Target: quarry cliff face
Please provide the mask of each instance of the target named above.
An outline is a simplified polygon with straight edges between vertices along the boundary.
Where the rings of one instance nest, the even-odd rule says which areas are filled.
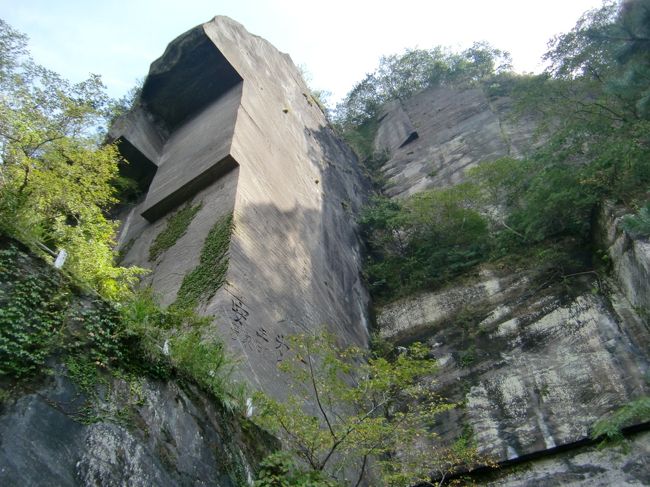
[[[442,395],[462,404],[439,421],[438,432],[449,441],[454,441],[463,429],[470,431],[480,453],[497,462],[515,462],[538,456],[549,456],[548,460],[528,463],[529,474],[504,474],[491,485],[540,485],[547,481],[571,485],[637,485],[648,481],[647,475],[638,469],[648,454],[641,453],[624,468],[619,454],[597,456],[580,446],[588,439],[595,422],[618,408],[650,392],[647,376],[650,369],[650,329],[642,310],[647,309],[650,250],[646,241],[633,238],[621,229],[621,211],[607,206],[599,217],[600,244],[612,262],[612,277],[604,279],[588,271],[570,287],[535,280],[535,269],[511,269],[485,264],[472,275],[465,275],[436,292],[422,292],[379,307],[376,320],[381,335],[396,344],[407,344],[417,340],[427,344],[441,367],[436,383]],[[381,170],[386,179],[386,194],[394,198],[404,198],[430,188],[442,188],[461,182],[467,169],[502,156],[523,157],[534,145],[534,119],[512,120],[509,100],[504,97],[489,97],[480,89],[456,89],[444,87],[428,89],[407,100],[391,102],[380,115],[374,147],[388,156]],[[638,452],[648,452],[648,435],[633,439]]]
[[[511,100],[503,96],[489,96],[482,88],[460,89],[444,86],[429,88],[405,100],[396,100],[388,104],[378,116],[379,122],[373,148],[388,155],[388,160],[380,170],[387,179],[385,193],[392,197],[402,198],[430,188],[443,187],[461,182],[466,171],[483,161],[490,161],[504,156],[519,157],[526,155],[536,144],[534,119],[524,117],[514,118]]]
[[[368,335],[368,296],[361,279],[361,248],[354,218],[369,191],[354,154],[331,130],[319,105],[313,98],[290,58],[231,19],[216,16],[212,21],[192,29],[172,42],[161,58],[154,62],[144,84],[140,104],[113,127],[110,134],[130,163],[128,169],[139,180],[144,194],[139,202],[123,211],[120,244],[124,254],[123,265],[138,265],[152,270],[146,280],[168,305],[176,300],[184,278],[200,264],[200,254],[212,226],[225,216],[232,214],[233,229],[227,254],[227,267],[222,286],[213,295],[200,297],[197,310],[213,319],[213,332],[224,337],[230,350],[241,359],[241,374],[256,387],[280,396],[285,387],[275,368],[288,350],[286,335],[326,327],[344,343],[366,346]],[[182,238],[153,259],[150,254],[151,245],[178,211],[187,207],[199,207]]]

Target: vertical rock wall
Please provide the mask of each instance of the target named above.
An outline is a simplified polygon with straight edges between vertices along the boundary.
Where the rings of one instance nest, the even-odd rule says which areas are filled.
[[[513,271],[487,265],[440,290],[421,293],[390,303],[377,310],[377,322],[383,336],[402,345],[418,339],[428,344],[441,367],[437,386],[443,395],[463,405],[442,418],[437,431],[450,443],[469,429],[480,453],[500,463],[553,452],[586,441],[596,420],[650,391],[647,379],[650,368],[650,329],[648,325],[650,249],[646,241],[630,237],[619,228],[620,215],[612,208],[605,208],[600,222],[602,246],[607,249],[613,265],[613,278],[606,283],[590,272],[573,282],[570,289],[535,277],[535,269]],[[504,156],[520,157],[535,146],[533,120],[511,120],[508,98],[490,98],[480,89],[459,90],[445,87],[428,89],[407,100],[388,105],[380,119],[374,148],[388,151],[388,159],[382,169],[387,179],[387,195],[399,199],[427,189],[445,187],[462,181],[464,172],[477,164]],[[603,472],[602,486],[608,478],[628,478],[611,465],[601,471],[584,467],[584,475],[575,475],[582,462],[578,453],[571,466],[559,468],[560,461],[548,461],[558,479],[595,479]],[[534,465],[532,474],[503,478],[506,485],[536,485],[541,475]],[[641,451],[648,450],[647,434],[636,440]]]
[[[382,114],[374,144],[376,149],[388,151],[389,158],[382,169],[387,179],[386,193],[391,196],[405,197],[429,188],[443,186],[460,182],[465,171],[481,162],[505,156],[518,157],[527,153],[533,145],[534,121],[526,119],[513,122],[509,98],[503,97],[490,97],[481,89],[458,89],[450,87],[433,87],[400,102],[388,104]]]
[[[347,344],[367,344],[367,295],[360,278],[361,254],[354,216],[360,208],[368,191],[353,153],[336,137],[291,60],[263,39],[249,34],[241,25],[225,17],[217,17],[208,23],[197,27],[172,42],[163,56],[155,62],[145,83],[140,106],[112,130],[112,137],[126,147],[129,142],[141,154],[151,154],[157,137],[164,139],[153,162],[157,167],[147,194],[137,206],[124,211],[124,223],[120,241],[126,252],[124,263],[152,268],[149,281],[167,305],[175,300],[184,276],[198,264],[200,251],[212,224],[232,211],[234,224],[225,285],[209,300],[200,302],[199,311],[214,318],[214,332],[224,336],[230,349],[241,359],[242,373],[254,384],[280,396],[285,387],[275,367],[287,351],[286,335],[325,327]],[[202,205],[182,238],[151,263],[148,259],[149,247],[177,209],[186,205]]]

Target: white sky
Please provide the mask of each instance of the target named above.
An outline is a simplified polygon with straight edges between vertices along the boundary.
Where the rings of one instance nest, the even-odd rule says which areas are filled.
[[[583,11],[601,6],[601,0],[420,0],[323,0],[319,2],[303,0],[0,0],[0,17],[30,37],[30,49],[36,61],[74,81],[80,81],[90,73],[101,74],[111,96],[120,97],[139,79],[146,75],[150,63],[162,54],[168,42],[185,31],[218,15],[227,15],[240,22],[252,33],[264,37],[282,51],[289,53],[296,64],[303,65],[311,75],[310,87],[332,91],[334,101],[344,96],[365,74],[375,69],[380,56],[401,52],[406,48],[428,48],[440,45],[462,50],[476,41],[489,41],[493,46],[511,52],[516,71],[540,71],[540,56],[545,52],[547,42],[553,35],[570,30]]]

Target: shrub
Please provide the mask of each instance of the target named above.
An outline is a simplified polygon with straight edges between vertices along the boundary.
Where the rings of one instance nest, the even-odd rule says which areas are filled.
[[[647,203],[640,209],[636,215],[627,215],[623,218],[622,225],[624,229],[634,237],[643,237],[645,238],[650,237],[650,202]]]

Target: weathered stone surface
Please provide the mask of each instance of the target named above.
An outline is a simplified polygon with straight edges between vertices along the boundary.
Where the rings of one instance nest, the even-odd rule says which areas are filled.
[[[606,247],[613,264],[613,271],[626,297],[633,306],[645,310],[646,316],[650,308],[650,243],[647,239],[633,238],[621,228],[622,218],[627,212],[610,204],[603,207],[600,223],[602,244]]]
[[[511,110],[508,98],[490,98],[480,89],[469,89],[461,90],[448,87],[434,87],[426,90],[398,104],[387,107],[388,113],[380,122],[375,142],[375,148],[390,148],[390,158],[381,169],[387,178],[386,193],[391,196],[404,197],[432,187],[446,186],[460,182],[465,171],[479,163],[505,156],[519,157],[527,153],[533,144],[534,122],[526,119],[510,122]],[[419,137],[400,147],[392,140],[394,136],[390,128],[396,118],[410,120]]]
[[[650,391],[644,377],[650,368],[650,350],[639,346],[650,338],[648,329],[620,316],[607,296],[584,293],[570,299],[560,298],[557,289],[530,289],[531,283],[525,275],[493,277],[453,288],[410,298],[391,304],[379,311],[378,321],[384,328],[383,334],[401,343],[416,339],[427,342],[442,368],[436,379],[442,395],[464,403],[465,407],[454,411],[440,421],[439,433],[451,440],[458,435],[462,425],[470,426],[480,452],[487,457],[501,461],[579,441],[587,437],[594,422],[611,411]],[[613,291],[611,301],[623,302],[625,298]],[[573,285],[589,289],[591,283]]]
[[[559,286],[540,285],[532,270],[512,273],[485,269],[474,276],[467,276],[436,292],[416,294],[381,307],[376,314],[381,335],[395,343],[404,344],[417,340],[427,342],[441,367],[437,385],[442,395],[464,405],[445,414],[436,427],[444,440],[451,442],[470,429],[481,453],[497,462],[555,450],[557,446],[573,445],[587,438],[594,422],[622,405],[649,392],[646,375],[650,369],[650,331],[646,320],[650,302],[650,244],[643,240],[635,240],[620,230],[620,211],[606,207],[601,218],[601,241],[612,261],[615,281],[573,281],[570,294]],[[504,156],[521,157],[535,147],[533,119],[511,120],[510,100],[504,97],[490,98],[480,89],[459,90],[445,87],[425,90],[408,100],[385,107],[387,114],[380,120],[374,148],[389,149],[389,160],[383,165],[388,195],[399,199],[429,188],[450,186],[461,181],[466,170],[482,162]],[[493,485],[623,485],[640,485],[648,474],[630,473],[647,458],[647,436],[638,457],[631,458],[624,467],[594,452],[534,462],[529,474],[508,476]],[[420,137],[399,148],[390,137],[391,112],[396,119],[408,118]],[[601,291],[592,295],[591,288]]]
[[[423,293],[396,301],[382,307],[377,316],[377,323],[382,337],[394,341],[408,341],[421,332],[426,334],[428,329],[440,324],[449,322],[469,304],[497,305],[489,319],[495,320],[504,316],[510,310],[503,303],[513,290],[527,283],[528,278],[524,275],[509,275],[500,277],[487,269],[483,269],[479,274],[478,278],[472,282],[449,287],[435,293]]]
[[[153,269],[148,279],[167,305],[174,301],[184,276],[197,265],[201,248],[212,225],[226,214],[234,213],[234,227],[229,254],[230,263],[224,287],[210,300],[201,304],[199,312],[214,317],[213,332],[225,337],[229,347],[241,360],[243,375],[256,386],[281,396],[287,387],[275,369],[286,350],[285,336],[326,326],[346,344],[367,344],[367,294],[360,278],[361,252],[354,216],[364,202],[367,186],[352,152],[334,134],[291,60],[264,40],[248,33],[240,24],[220,16],[173,41],[146,80],[139,115],[132,115],[136,128],[122,122],[112,133],[113,138],[126,140],[144,155],[158,151],[157,171],[145,200],[124,211],[120,245],[128,250],[123,262]],[[183,237],[154,262],[148,262],[148,248],[165,225],[168,217],[151,218],[151,208],[167,211],[166,206],[150,206],[157,201],[187,204],[203,204]],[[161,148],[147,138],[151,133],[162,134],[164,142]],[[194,90],[183,89],[173,96],[173,88],[191,80]],[[207,57],[197,57],[191,46],[197,46]],[[216,169],[228,160],[227,173]],[[153,126],[137,127],[142,119]]]
[[[497,479],[480,483],[492,487],[536,487],[540,486],[605,487],[643,486],[650,485],[650,470],[648,466],[650,459],[650,432],[644,432],[629,439],[629,444],[613,447],[599,448],[595,446],[580,448],[574,451],[565,452],[518,466],[512,470],[506,469],[496,473]]]
[[[65,376],[63,368],[45,385],[5,406],[0,415],[0,485],[59,486],[97,485],[105,486],[210,485],[229,487],[243,485],[250,479],[257,464],[275,445],[273,439],[250,423],[245,431],[240,424],[242,420],[219,410],[207,396],[193,388],[182,389],[174,382],[141,381],[136,398],[128,383],[113,378],[102,399],[94,403],[97,409],[88,411],[86,398]]]
[[[415,140],[418,136],[408,115],[403,108],[400,100],[396,100],[384,106],[384,113],[379,115],[380,122],[375,140],[374,150],[378,152],[382,152],[386,151],[389,153]]]

